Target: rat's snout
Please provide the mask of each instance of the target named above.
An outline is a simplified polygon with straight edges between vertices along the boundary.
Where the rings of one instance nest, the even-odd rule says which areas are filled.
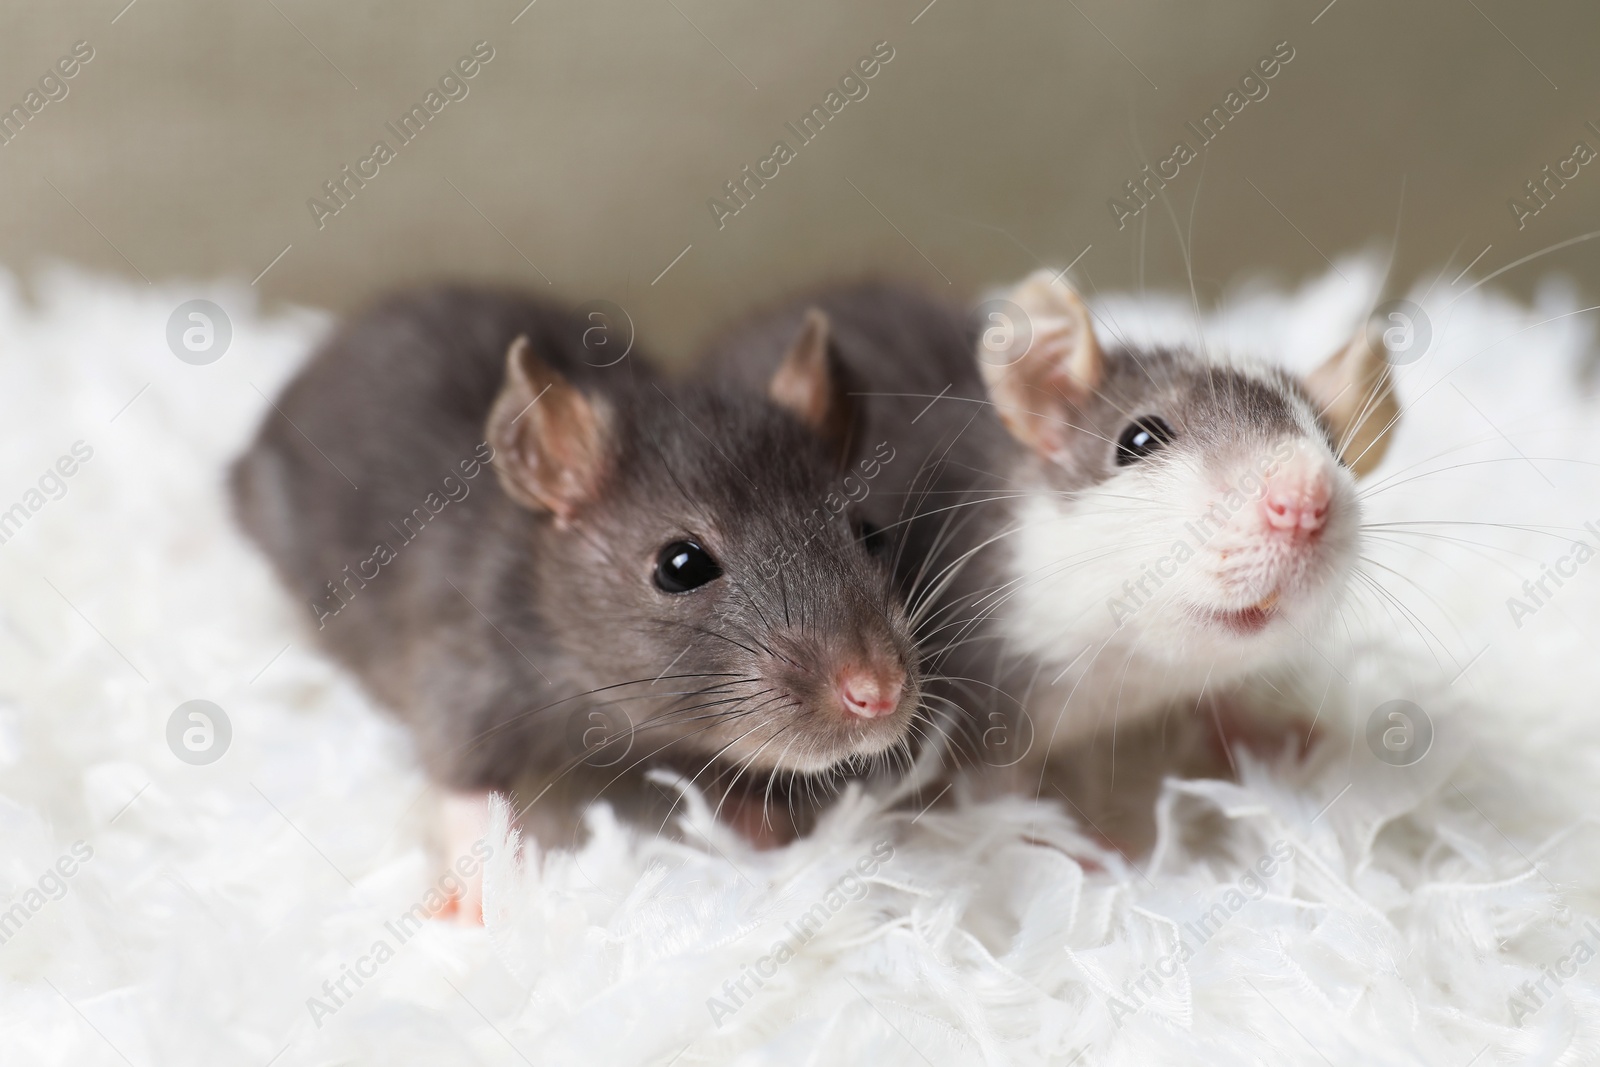
[[[905,684],[905,673],[897,668],[878,668],[850,667],[841,672],[838,685],[839,696],[845,710],[850,715],[866,719],[872,719],[892,714],[898,709]]]
[[[1327,521],[1332,493],[1331,478],[1326,459],[1304,442],[1296,443],[1293,454],[1264,477],[1265,489],[1259,501],[1260,512],[1265,528],[1271,533],[1292,539],[1312,539],[1319,536]]]
[[[813,773],[830,769],[849,759],[873,757],[907,741],[920,692],[916,661],[908,637],[892,626],[886,633],[869,627],[820,643],[810,635],[792,643],[782,639],[801,635],[774,635],[773,654],[762,669],[762,690],[754,699],[780,700],[780,730],[789,730],[782,745],[764,747],[776,767]],[[779,690],[780,698],[765,696],[768,688]]]
[[[1220,624],[1237,637],[1260,633],[1283,611],[1305,612],[1327,600],[1340,581],[1350,551],[1356,504],[1344,487],[1346,477],[1328,451],[1317,442],[1305,438],[1280,440],[1268,457],[1259,458],[1236,483],[1235,494],[1250,489],[1245,506],[1234,496],[1235,520],[1224,525],[1225,533],[1206,540],[1206,548],[1214,548],[1214,585],[1199,597],[1198,616],[1209,624]],[[1202,522],[1196,528],[1204,531],[1210,524]]]

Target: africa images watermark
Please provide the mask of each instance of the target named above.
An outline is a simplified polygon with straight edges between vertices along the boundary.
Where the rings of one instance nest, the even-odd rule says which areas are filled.
[[[377,542],[371,555],[357,562],[353,573],[350,564],[343,566],[338,584],[333,579],[326,582],[328,594],[309,603],[320,629],[325,627],[328,619],[339,614],[369,582],[378,579],[383,568],[398,558],[399,550],[419,537],[429,522],[440,514],[452,502],[458,503],[466,498],[472,489],[469,483],[494,459],[494,449],[486,442],[481,442],[475,449],[472,457],[459,461],[460,479],[453,471],[442,478],[439,489],[428,492],[422,502],[396,524],[393,520],[388,523],[399,539],[399,548],[387,541]]]
[[[0,513],[0,546],[6,543],[16,536],[31,517],[39,512],[50,502],[62,499],[68,492],[68,479],[78,472],[81,464],[86,464],[94,453],[93,447],[81,439],[70,445],[69,454],[62,455],[40,475],[35,486],[24,491],[18,501]]]
[[[1272,53],[1263,57],[1241,77],[1238,88],[1227,93],[1221,103],[1201,118],[1199,127],[1190,120],[1184,124],[1194,134],[1200,148],[1205,149],[1250,103],[1263,101],[1271,91],[1267,82],[1276,77],[1295,57],[1295,50],[1285,39],[1274,46]],[[1165,184],[1178,178],[1183,167],[1199,158],[1199,153],[1185,140],[1178,140],[1167,157],[1157,162],[1154,171],[1147,163],[1136,177],[1124,183],[1129,200],[1114,196],[1107,200],[1108,209],[1119,230],[1125,228],[1127,220],[1138,216],[1156,197]]]
[[[482,838],[470,845],[470,854],[462,854],[427,891],[423,898],[394,918],[383,923],[387,936],[377,937],[367,952],[350,962],[341,963],[338,974],[322,982],[322,996],[314,995],[307,998],[306,1005],[315,1026],[320,1029],[326,1020],[348,1003],[365,983],[376,976],[380,967],[395,957],[397,950],[419,932],[426,922],[442,913],[464,895],[468,883],[493,855],[493,848]]]
[[[1566,954],[1555,961],[1553,965],[1541,965],[1541,978],[1524,982],[1516,988],[1520,996],[1515,993],[1508,997],[1507,1005],[1512,1026],[1520,1027],[1525,1019],[1539,1012],[1568,979],[1575,977],[1580,967],[1595,957],[1600,941],[1600,927],[1592,918],[1582,926],[1586,936],[1575,941]]]
[[[1541,563],[1541,575],[1535,580],[1525,580],[1522,589],[1525,599],[1514,596],[1508,598],[1506,604],[1516,628],[1521,629],[1525,619],[1535,614],[1554,598],[1556,592],[1565,584],[1564,579],[1570,580],[1576,576],[1580,567],[1595,557],[1597,548],[1582,540],[1574,540],[1569,551],[1551,563]],[[1595,538],[1595,545],[1600,545],[1600,529],[1592,520],[1584,523],[1584,529]],[[1549,586],[1553,581],[1556,589]]]
[[[1554,200],[1558,191],[1565,188],[1567,183],[1577,178],[1582,168],[1597,159],[1597,153],[1586,141],[1580,140],[1574,143],[1568,156],[1552,166],[1547,164],[1542,168],[1541,176],[1525,181],[1526,199],[1515,195],[1507,200],[1507,205],[1520,231],[1527,226],[1528,220],[1536,216]],[[1600,125],[1589,119],[1585,125],[1600,136]]]
[[[1152,582],[1156,591],[1178,574],[1180,568],[1194,557],[1247,503],[1260,499],[1266,492],[1268,477],[1293,455],[1294,444],[1286,438],[1269,454],[1258,457],[1252,469],[1246,471],[1219,501],[1213,503],[1198,520],[1185,523],[1186,537],[1174,542],[1168,554],[1142,567],[1139,578],[1123,582],[1122,596],[1108,597],[1107,608],[1118,628],[1154,599],[1155,593],[1149,586]]]
[[[781,168],[798,158],[797,148],[806,146],[819,135],[831,119],[837,117],[849,103],[864,100],[871,90],[868,84],[895,55],[895,50],[886,40],[875,43],[871,55],[861,59],[839,79],[837,88],[828,90],[821,104],[813,107],[795,123],[786,121],[785,128],[796,138],[796,147],[781,139],[775,142],[768,157],[758,160],[753,171],[748,163],[740,169],[741,177],[723,183],[727,201],[720,196],[708,198],[707,205],[719,231],[725,227],[727,219],[737,214],[753,200],[756,192],[781,173]]]
[[[21,102],[0,112],[0,146],[9,145],[50,103],[64,100],[70,93],[69,83],[95,56],[95,51],[87,41],[80,40],[73,45],[70,54],[62,57],[38,79],[36,88],[30,88],[23,96]]]
[[[203,766],[218,761],[230,747],[233,732],[230,718],[220,706],[209,700],[193,699],[179,704],[169,716],[165,731],[166,740],[170,751],[180,760],[193,766]]]
[[[30,886],[18,900],[0,914],[0,947],[7,943],[18,934],[31,918],[45,908],[48,903],[64,899],[69,889],[68,881],[94,856],[93,848],[80,839],[72,844],[69,854],[64,854],[41,874],[34,885]]]
[[[1296,854],[1296,850],[1287,840],[1279,839],[1222,894],[1220,900],[1196,919],[1183,924],[1177,947],[1144,967],[1138,976],[1124,981],[1122,988],[1127,1000],[1113,995],[1107,999],[1112,1021],[1120,1028],[1123,1018],[1134,1014],[1159,992],[1166,982],[1176,977],[1182,965],[1189,960],[1251,901],[1263,899],[1267,892],[1266,879],[1273,877],[1281,863],[1288,863]]]
[[[367,156],[358,160],[353,171],[349,163],[342,166],[337,177],[323,182],[322,189],[328,202],[313,196],[305,202],[319,230],[325,228],[327,219],[340,213],[355,197],[358,191],[381,173],[381,167],[397,159],[398,151],[417,137],[432,119],[436,118],[449,103],[464,100],[471,90],[468,84],[495,55],[493,47],[484,40],[473,45],[471,53],[458,61],[438,79],[438,87],[429,89],[420,103],[413,104],[397,121],[386,122],[385,127],[397,142],[392,148],[386,139],[376,140]]]
[[[809,543],[825,528],[829,519],[840,514],[851,502],[859,503],[865,500],[871,491],[870,483],[897,454],[888,441],[882,441],[875,447],[873,456],[860,460],[857,465],[860,474],[851,473],[844,476],[841,483],[844,496],[832,491],[824,499],[822,508],[814,508],[804,524],[811,533],[804,543]],[[776,579],[781,569],[793,558],[794,553],[785,547],[762,562],[760,573],[768,580]],[[851,488],[852,480],[858,488]]]
[[[719,1027],[753,997],[757,991],[818,934],[827,922],[850,902],[863,899],[870,890],[865,880],[893,858],[895,850],[888,839],[875,842],[869,852],[858,859],[850,870],[836,879],[819,900],[794,921],[784,923],[789,936],[774,942],[768,953],[743,967],[739,975],[724,982],[722,988],[725,999],[713,995],[707,998],[706,1005],[714,1024]]]

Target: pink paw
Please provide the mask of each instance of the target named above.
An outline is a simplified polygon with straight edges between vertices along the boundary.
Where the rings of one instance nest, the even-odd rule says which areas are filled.
[[[483,897],[483,875],[481,862],[472,862],[473,874],[462,877],[460,862],[464,857],[476,861],[481,854],[479,849],[488,831],[488,793],[452,793],[445,797],[441,807],[442,834],[445,848],[446,866],[453,869],[462,887],[457,890],[446,887],[447,899],[443,906],[432,912],[431,917],[440,920],[453,920],[464,925],[484,926]]]

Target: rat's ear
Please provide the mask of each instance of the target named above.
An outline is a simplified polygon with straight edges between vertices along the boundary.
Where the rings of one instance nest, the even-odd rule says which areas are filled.
[[[853,408],[845,383],[846,375],[831,343],[831,328],[828,318],[820,309],[810,308],[806,313],[799,333],[791,345],[768,387],[769,399],[791,412],[820,435],[842,464],[848,457]]]
[[[589,397],[535,355],[527,336],[518,336],[507,353],[505,381],[488,419],[486,437],[494,452],[493,464],[501,485],[514,500],[531,510],[551,512],[563,526],[583,504],[596,496],[607,466],[610,413],[603,403]]]
[[[1333,433],[1342,460],[1358,478],[1375,468],[1386,453],[1399,413],[1399,407],[1392,388],[1386,358],[1370,342],[1363,329],[1351,343],[1328,359],[1305,379],[1307,389]]]
[[[1014,437],[1047,459],[1059,456],[1066,446],[1067,434],[1076,412],[1087,404],[1104,377],[1105,359],[1094,333],[1088,308],[1071,288],[1055,280],[1050,271],[1041,270],[1030,276],[1007,295],[1026,317],[1022,322],[1002,322],[1009,312],[996,311],[991,322],[980,323],[980,341],[977,356],[982,376],[1000,416]]]

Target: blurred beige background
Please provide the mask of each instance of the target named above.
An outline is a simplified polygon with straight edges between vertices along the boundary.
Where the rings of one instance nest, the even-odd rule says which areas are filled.
[[[1578,0],[1531,4],[1502,0],[1257,0],[978,2],[967,0],[761,4],[698,0],[396,2],[69,0],[0,15],[0,105],[18,104],[81,39],[95,54],[0,150],[2,260],[25,275],[63,259],[136,279],[253,277],[267,298],[345,309],[398,282],[448,275],[536,284],[575,300],[607,297],[625,306],[657,349],[675,356],[749,305],[828,278],[877,271],[910,277],[963,299],[1040,265],[1078,261],[1077,276],[1101,289],[1185,284],[1175,218],[1191,233],[1201,300],[1217,301],[1243,272],[1268,271],[1291,280],[1326,269],[1323,257],[1390,242],[1405,185],[1396,283],[1446,268],[1446,282],[1487,247],[1468,279],[1600,225],[1600,164],[1586,166],[1521,230],[1506,201],[1583,139],[1600,151],[1600,72],[1600,6]],[[1161,161],[1230,90],[1283,40],[1295,56],[1166,189],[1167,196],[1119,230],[1106,203],[1144,163]],[[306,203],[347,164],[354,167],[406,112],[481,40],[494,58],[321,229]],[[801,146],[789,129],[881,40],[894,55],[812,143]],[[797,155],[720,230],[706,202],[783,138]],[[1600,240],[1559,252],[1499,280],[1523,291],[1548,267],[1600,289]]]

